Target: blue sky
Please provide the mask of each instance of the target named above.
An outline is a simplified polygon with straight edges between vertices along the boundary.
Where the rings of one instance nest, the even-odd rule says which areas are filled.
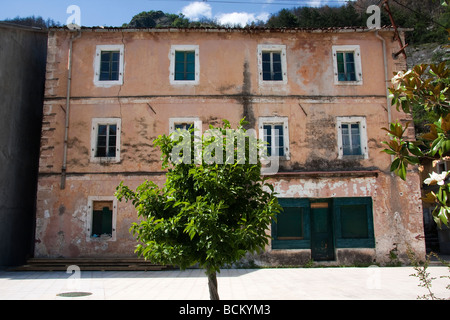
[[[215,0],[201,1],[179,0],[54,0],[0,0],[0,20],[16,17],[40,16],[45,19],[50,18],[65,25],[68,18],[71,14],[67,14],[67,8],[71,5],[76,5],[80,8],[81,18],[81,24],[88,27],[95,26],[120,26],[124,23],[129,22],[134,15],[143,11],[158,10],[169,13],[182,13],[193,21],[204,17],[217,20],[221,23],[237,23],[244,24],[256,20],[267,20],[273,14],[284,8],[290,8],[300,6],[319,6],[327,4],[331,6],[344,4],[346,0],[302,0],[298,1],[292,0]]]

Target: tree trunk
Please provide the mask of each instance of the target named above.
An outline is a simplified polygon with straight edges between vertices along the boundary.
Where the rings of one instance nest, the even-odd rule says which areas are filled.
[[[217,278],[216,273],[215,271],[207,271],[206,273],[208,277],[208,284],[210,295],[210,300],[220,300],[218,292]]]

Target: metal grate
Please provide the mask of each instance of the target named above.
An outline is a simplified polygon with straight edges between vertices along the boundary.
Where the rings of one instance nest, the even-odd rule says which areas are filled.
[[[88,292],[65,292],[67,293],[63,293],[57,294],[57,296],[64,297],[83,297],[92,295],[92,293]]]

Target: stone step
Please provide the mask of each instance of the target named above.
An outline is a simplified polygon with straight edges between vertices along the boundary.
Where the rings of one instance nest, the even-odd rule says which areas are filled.
[[[160,271],[168,268],[168,266],[151,263],[142,259],[130,258],[74,258],[76,259],[64,258],[53,259],[45,258],[34,258],[27,260],[26,264],[13,268],[14,271],[66,271],[68,267],[73,265],[79,267],[81,271]]]

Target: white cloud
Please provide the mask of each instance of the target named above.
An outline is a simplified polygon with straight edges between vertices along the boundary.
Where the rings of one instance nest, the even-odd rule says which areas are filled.
[[[240,25],[242,27],[253,22],[260,21],[267,21],[271,15],[267,12],[263,12],[259,14],[244,12],[223,13],[217,14],[213,16],[212,11],[212,6],[205,2],[196,1],[190,3],[186,6],[182,8],[181,13],[187,18],[192,21],[198,21],[203,18],[211,19],[213,18],[220,24]],[[274,0],[266,0],[266,3],[270,3]]]
[[[311,0],[307,2],[307,5],[311,7],[318,7],[328,5],[333,5],[333,2],[338,5],[343,5],[347,3],[349,1],[347,0]]]
[[[256,22],[258,20],[265,21],[270,17],[269,13],[262,13],[256,16],[254,13],[240,12],[232,12],[234,13],[230,13],[220,14],[216,16],[218,23],[223,25],[226,24],[235,25],[239,25],[243,27],[248,24],[252,24],[250,23],[254,21]]]
[[[311,7],[318,7],[322,5],[321,0],[311,0],[313,1],[308,1],[308,6]]]
[[[200,20],[202,18],[206,18],[210,19],[212,16],[212,9],[210,5],[204,2],[193,2],[188,5],[182,8],[182,14],[187,18],[191,20],[196,21]]]

